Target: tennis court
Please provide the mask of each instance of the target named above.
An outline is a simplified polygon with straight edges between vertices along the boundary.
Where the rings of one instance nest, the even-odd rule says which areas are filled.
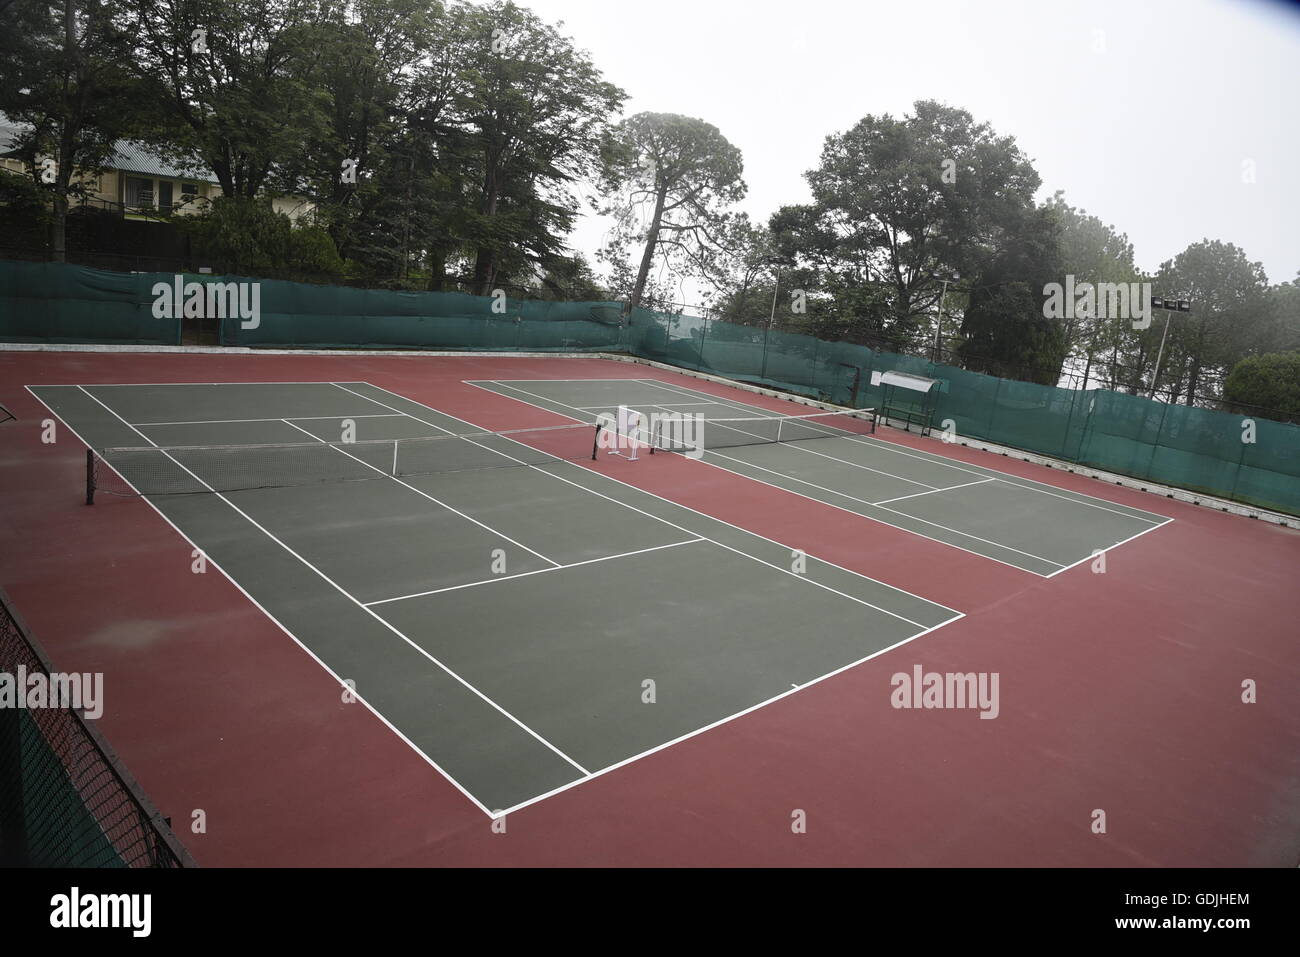
[[[763,441],[769,431],[762,419],[779,415],[756,405],[650,379],[579,380],[479,380],[468,384],[584,422],[625,405],[639,410],[704,416],[702,462],[1047,578],[1169,523],[1171,518],[882,440],[862,430],[828,424],[817,433],[807,432],[793,440]]]
[[[409,745],[490,816],[515,810],[760,707],[962,617],[952,609],[810,556],[618,480],[627,462],[592,458],[597,431],[588,423],[495,433],[366,382],[33,385],[29,390],[91,449],[87,479],[97,508],[116,508],[140,495],[302,647]]]
[[[200,866],[725,864],[1273,865],[1294,863],[1294,575],[1297,532],[882,426],[871,432],[869,416],[799,418],[817,410],[713,381],[602,358],[47,353],[0,353],[0,401],[13,412],[0,462],[4,587],[59,671],[104,674],[102,733]],[[703,459],[640,447],[637,463],[596,445],[596,416],[617,405],[705,414]],[[900,707],[895,682],[930,676],[1000,680],[995,721],[968,705]],[[1111,545],[1108,561],[1057,572],[896,514],[925,503],[921,517],[1065,564]],[[982,512],[986,531],[931,513],[928,500],[953,497]],[[997,490],[1017,497],[1014,509],[965,496]],[[1093,808],[1105,808],[1113,825],[1104,836],[1091,828]],[[872,502],[933,491],[871,509],[826,489]],[[1257,705],[1242,701],[1245,680],[1262,688]]]

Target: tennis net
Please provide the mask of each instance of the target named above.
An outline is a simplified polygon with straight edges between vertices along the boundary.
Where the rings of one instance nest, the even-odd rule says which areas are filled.
[[[277,444],[102,448],[87,450],[87,504],[93,504],[96,492],[122,496],[186,494],[235,491],[361,481],[483,469],[524,467],[594,458],[600,427],[578,424],[533,429],[349,442],[312,442]]]
[[[804,415],[693,420],[687,415],[656,418],[652,430],[651,455],[655,450],[685,452],[781,443],[791,443],[874,434],[876,421],[875,410],[860,410],[827,412]]]

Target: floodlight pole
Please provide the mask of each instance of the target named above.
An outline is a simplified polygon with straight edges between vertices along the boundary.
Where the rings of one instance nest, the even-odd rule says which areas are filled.
[[[1155,400],[1158,383],[1158,377],[1162,361],[1163,353],[1170,324],[1172,317],[1172,311],[1167,316],[1166,323],[1160,343],[1154,372],[1150,398]]]
[[[779,278],[780,272],[778,267],[775,274],[774,290],[769,323],[765,335],[762,363],[762,368],[760,378],[766,379],[768,344],[772,327],[774,325],[775,311],[779,288]]]
[[[946,296],[946,288],[950,281],[949,279],[942,279],[942,288],[941,295],[938,307],[938,319],[936,325],[936,329],[932,357],[932,363],[938,364],[939,356],[941,330],[943,314],[943,307]],[[956,281],[959,277],[955,275],[951,281]]]
[[[1163,355],[1172,315],[1166,318],[1166,324],[1162,334],[1153,374],[1150,398],[1155,401],[1158,384],[1159,373],[1162,365]],[[1191,312],[1191,300],[1155,299],[1151,300],[1152,307],[1161,309],[1171,312]]]

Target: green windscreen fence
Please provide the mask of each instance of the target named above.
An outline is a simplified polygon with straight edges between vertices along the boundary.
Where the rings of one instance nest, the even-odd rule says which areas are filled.
[[[457,293],[408,292],[320,286],[271,280],[258,281],[258,315],[250,318],[248,311],[221,317],[222,344],[255,347],[414,349],[484,351],[617,351],[622,345],[621,304],[557,302],[481,297]]]
[[[882,391],[872,378],[891,370],[937,379],[941,382],[932,427],[954,429],[958,434],[1281,511],[1300,515],[1300,426],[1201,409],[1166,405],[1135,396],[1101,390],[1076,391],[999,378],[856,345],[713,319],[636,309],[624,319],[618,302],[552,302],[471,296],[466,294],[372,290],[190,274],[182,277],[182,316],[196,307],[208,319],[219,318],[222,344],[261,348],[412,349],[489,352],[621,352],[693,370],[858,408],[881,405]],[[177,343],[182,319],[175,318],[176,276],[166,274],[127,275],[63,265],[0,262],[0,341]],[[157,304],[159,297],[172,300],[170,313]]]
[[[180,319],[154,316],[152,282],[147,274],[118,273],[55,263],[36,263],[0,261],[0,341],[67,343],[101,343],[175,345],[180,343]]]
[[[872,384],[873,375],[895,370],[940,380],[939,395],[931,426],[952,428],[957,434],[1300,516],[1300,426],[1204,409],[1166,405],[1141,397],[1103,390],[1070,390],[989,376],[912,357],[751,326],[636,310],[631,318],[626,352],[678,366],[856,407],[880,406],[883,387]]]

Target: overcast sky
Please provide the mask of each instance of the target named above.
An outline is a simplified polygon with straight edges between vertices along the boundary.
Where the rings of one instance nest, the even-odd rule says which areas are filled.
[[[1039,200],[1063,189],[1067,200],[1129,235],[1140,267],[1151,270],[1201,238],[1233,242],[1264,267],[1271,282],[1291,281],[1300,269],[1300,126],[1295,96],[1300,89],[1300,11],[1278,0],[863,0],[518,0],[549,22],[564,21],[565,31],[629,97],[624,113],[650,111],[689,114],[712,123],[743,152],[749,194],[741,207],[760,222],[781,205],[808,200],[804,172],[816,164],[825,135],[848,128],[866,114],[904,114],[916,99],[936,99],[965,109],[1000,133],[1013,135],[1044,181]],[[592,217],[577,229],[571,242],[590,256],[600,244],[605,226]],[[1243,181],[1246,163],[1253,164],[1254,183]]]

